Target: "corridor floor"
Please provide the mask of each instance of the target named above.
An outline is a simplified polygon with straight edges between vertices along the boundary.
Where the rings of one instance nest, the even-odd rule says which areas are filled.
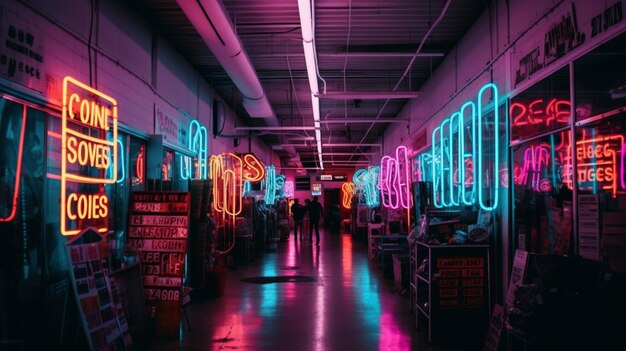
[[[383,278],[379,263],[368,261],[365,243],[354,242],[352,234],[331,235],[322,233],[321,246],[300,241],[294,242],[292,235],[288,241],[280,244],[277,250],[261,253],[250,263],[228,272],[225,296],[194,301],[186,308],[192,330],[182,329],[180,340],[155,340],[149,346],[149,350],[320,350],[428,350],[425,331],[415,331],[414,316],[409,310],[409,297],[400,295],[395,289],[392,277]],[[259,284],[241,281],[246,278],[292,276],[285,282]],[[297,281],[297,276],[314,281]]]

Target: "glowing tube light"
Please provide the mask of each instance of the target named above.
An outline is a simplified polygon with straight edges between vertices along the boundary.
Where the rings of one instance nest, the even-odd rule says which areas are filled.
[[[287,198],[293,198],[294,196],[294,189],[295,191],[294,182],[292,181],[286,181],[284,187],[284,196]]]
[[[253,154],[245,154],[243,157],[243,167],[244,167],[242,175],[244,179],[249,181],[253,183],[259,182],[265,178],[265,167],[262,162],[257,159]]]
[[[190,136],[189,141],[189,150],[197,152],[198,161],[199,175],[199,179],[203,179],[207,173],[207,152],[208,138],[207,129],[203,126],[196,120],[192,120],[189,126],[189,132]]]
[[[145,164],[144,157],[144,146],[142,145],[137,156],[135,163],[135,173],[137,177],[137,183],[132,185],[138,185],[142,183],[143,183],[144,177],[144,162]]]
[[[439,150],[441,147],[441,127],[439,126],[433,129],[431,140],[432,150],[432,165],[433,187],[433,205],[437,208],[443,208],[443,204],[441,201],[442,198],[440,189],[443,185],[441,180],[440,175],[443,175],[442,167],[441,162],[441,156]]]
[[[389,179],[388,161],[390,157],[386,155],[382,157],[381,162],[379,179],[378,186],[380,190],[381,202],[384,207],[391,207],[389,199],[389,195],[388,195],[390,191],[388,177]]]
[[[450,196],[449,193],[451,193],[452,189],[447,187],[449,179],[448,174],[450,174],[452,169],[451,165],[452,161],[449,152],[450,136],[448,135],[449,129],[445,126],[450,123],[450,119],[445,119],[440,126],[440,136],[441,136],[439,149],[441,166],[440,181],[441,186],[440,187],[441,202],[444,207],[452,206],[451,201],[448,201]]]
[[[266,174],[265,181],[266,186],[265,193],[265,205],[272,205],[275,203],[276,193],[276,173],[274,165],[270,165],[265,167],[265,176]]]
[[[352,182],[344,182],[342,185],[342,204],[344,208],[348,209],[351,207],[352,199],[352,198],[354,194],[355,184]]]
[[[465,185],[458,177],[459,168],[464,168],[464,164],[462,162],[462,154],[461,156],[462,146],[460,143],[463,126],[460,124],[461,120],[459,112],[455,112],[449,119],[449,137],[448,150],[450,169],[449,177],[450,199],[450,204],[457,207],[460,203],[460,189]],[[457,177],[455,184],[455,173]]]
[[[243,183],[242,192],[242,196],[246,196],[246,194],[252,190],[252,186],[250,182],[246,180],[244,180]]]
[[[12,221],[15,217],[17,211],[17,207],[20,184],[23,152],[25,135],[26,124],[27,112],[26,106],[22,106],[22,121],[20,133],[20,137],[18,147],[18,151],[13,193],[11,210],[8,216],[3,218],[0,218],[0,222],[8,222]]]
[[[404,208],[408,209],[412,207],[411,180],[410,166],[411,164],[408,156],[409,152],[405,146],[401,145],[396,148],[397,183],[399,204]]]
[[[117,181],[117,183],[122,183],[125,179],[125,167],[124,156],[125,152],[123,144],[120,138],[119,137],[117,141],[118,143],[118,149],[120,152],[119,154],[120,162],[122,166],[121,171],[122,169],[122,174],[120,178]]]
[[[373,207],[378,207],[380,204],[380,194],[378,190],[378,186],[380,170],[380,166],[375,166],[368,169],[368,181],[365,188],[366,202],[368,206]]]
[[[498,99],[498,93],[497,86],[492,83],[488,83],[479,90],[477,105],[477,135],[476,137],[478,146],[475,159],[477,172],[475,178],[478,184],[478,199],[480,207],[486,211],[493,210],[497,207],[498,203],[499,187],[500,182],[498,169],[499,161],[499,122]],[[494,169],[493,176],[488,187],[485,187],[482,183],[485,179],[483,175],[483,159],[485,155],[483,153],[483,124],[482,120],[484,107],[483,102],[483,93],[488,89],[492,89],[492,99],[494,103],[493,116],[493,148],[494,152],[493,169]],[[485,191],[490,191],[490,204],[486,204]]]
[[[475,139],[476,121],[475,117],[476,113],[476,107],[473,102],[469,101],[462,106],[460,110],[459,123],[460,132],[459,133],[459,157],[460,163],[464,167],[458,166],[460,175],[458,180],[461,191],[460,197],[463,204],[466,205],[472,205],[475,200],[474,196],[475,192],[475,187],[474,176],[476,173],[473,159],[473,155],[475,151]],[[469,152],[465,148],[465,119],[471,121],[471,129],[470,133],[472,146]],[[468,174],[465,166],[467,161],[471,162],[471,174]],[[470,107],[470,115],[466,118],[465,110]],[[468,191],[467,187],[469,184],[471,188]],[[469,198],[466,196],[469,192]]]

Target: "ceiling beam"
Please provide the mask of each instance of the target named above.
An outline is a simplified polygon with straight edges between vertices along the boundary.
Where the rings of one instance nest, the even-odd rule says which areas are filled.
[[[361,144],[357,143],[323,143],[322,146],[325,147],[355,147],[359,146],[366,147],[382,147],[382,144],[378,143],[374,143],[370,144],[362,143]]]
[[[388,99],[409,99],[416,98],[420,96],[420,92],[416,91],[412,91],[407,92],[403,91],[395,92],[368,92],[350,91],[345,92],[328,92],[324,94],[317,95],[321,98],[339,100],[346,100],[361,99],[365,100],[370,99],[377,99],[381,100]]]
[[[345,119],[328,119],[320,121],[320,123],[325,124],[340,124],[363,123],[404,123],[408,122],[408,119],[385,118],[381,118],[377,119],[373,118],[368,119],[364,118],[349,118]]]
[[[359,152],[351,153],[331,152],[322,152],[323,157],[324,156],[351,156],[372,155],[377,155],[380,153],[368,152]],[[314,152],[300,152],[301,154],[306,155],[315,155],[318,153]],[[343,161],[338,161],[341,162]]]
[[[347,57],[349,58],[354,57],[377,58],[382,58],[397,57],[401,58],[424,57],[443,57],[445,53],[437,52],[428,53],[400,52],[346,52],[340,53],[323,53],[317,54],[321,57]]]
[[[235,130],[244,131],[304,131],[313,130],[317,129],[313,126],[256,126],[252,127],[236,127]]]

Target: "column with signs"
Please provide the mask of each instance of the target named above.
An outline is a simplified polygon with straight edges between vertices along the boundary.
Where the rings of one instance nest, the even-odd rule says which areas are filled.
[[[579,244],[579,252],[582,257],[592,260],[598,261],[600,252],[599,231],[599,216],[598,195],[578,195],[578,222]]]
[[[155,319],[155,333],[160,336],[177,336],[180,319],[182,291],[182,279],[185,268],[185,260],[189,223],[189,193],[166,192],[162,193],[134,192],[132,196],[131,214],[127,246],[136,249],[140,256],[146,302],[149,316]]]

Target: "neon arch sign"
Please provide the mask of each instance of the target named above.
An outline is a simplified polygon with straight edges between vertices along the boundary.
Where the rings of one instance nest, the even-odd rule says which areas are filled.
[[[497,86],[492,83],[488,83],[479,90],[476,102],[469,101],[433,130],[431,138],[432,148],[433,202],[436,208],[440,208],[461,205],[473,205],[477,201],[481,208],[488,211],[497,208],[500,179],[500,173],[497,166],[493,166],[493,174],[486,173],[484,163],[486,164],[483,141],[486,136],[482,134],[486,124],[492,125],[494,158],[492,163],[499,166],[499,112],[497,103],[499,99]],[[491,91],[491,101],[495,102],[492,113],[492,119],[488,120],[486,111],[489,107],[487,103],[483,101],[487,90]],[[469,131],[471,138],[471,146],[465,146],[465,134]],[[485,178],[493,178],[488,187],[484,186],[483,182]],[[465,121],[472,122],[466,131]],[[467,169],[467,164],[471,164],[472,170]]]
[[[411,163],[408,156],[409,152],[405,146],[401,145],[396,148],[395,157],[385,156],[381,159],[380,174],[378,183],[381,194],[382,202],[383,206],[395,209],[402,207],[408,209],[412,207],[412,199],[410,186],[411,184]]]
[[[367,169],[361,169],[357,170],[353,176],[353,181],[355,188],[355,193],[357,190],[361,190],[365,199],[366,205],[369,207],[376,207],[380,205],[379,192],[379,180],[380,166],[375,166]]]

